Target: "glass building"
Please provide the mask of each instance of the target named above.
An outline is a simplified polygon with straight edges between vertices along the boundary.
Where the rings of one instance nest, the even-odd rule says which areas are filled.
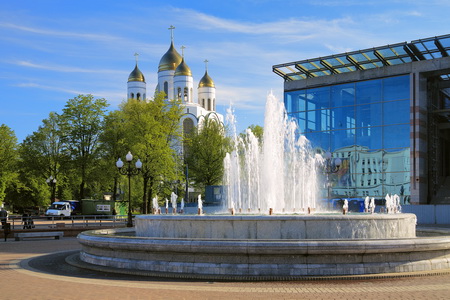
[[[296,120],[302,132],[320,152],[331,152],[333,158],[339,157],[343,163],[337,172],[331,175],[331,198],[362,198],[367,197],[383,198],[387,193],[401,195],[403,204],[412,203],[421,204],[445,200],[445,195],[450,189],[450,83],[449,79],[450,69],[450,35],[402,43],[273,66],[273,71],[284,79],[284,102],[289,117]]]

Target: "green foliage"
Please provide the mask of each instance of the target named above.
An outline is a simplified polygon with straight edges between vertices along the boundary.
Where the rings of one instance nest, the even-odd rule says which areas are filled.
[[[104,123],[104,129],[100,137],[100,144],[101,160],[98,165],[96,178],[102,178],[102,184],[103,191],[107,191],[113,195],[113,200],[118,200],[117,195],[119,188],[119,184],[120,176],[115,167],[115,161],[129,151],[128,147],[125,143],[125,130],[123,114],[121,111],[112,111],[107,115],[105,116]]]
[[[22,143],[20,148],[21,168],[32,173],[36,176],[40,176],[44,180],[50,177],[57,178],[62,168],[69,160],[67,149],[62,139],[65,134],[61,127],[61,118],[58,114],[51,112],[48,118],[43,120],[43,125],[39,127],[37,131],[27,137]]]
[[[258,140],[260,147],[262,144],[263,140],[264,130],[262,126],[258,125],[253,125],[253,124],[249,126],[247,130],[251,130],[254,135]],[[241,134],[240,132],[240,136],[245,142],[246,138],[246,132],[242,132]]]
[[[190,179],[195,181],[196,186],[203,188],[208,185],[216,185],[222,183],[223,173],[223,161],[226,153],[230,151],[230,141],[225,135],[224,129],[223,125],[218,122],[214,119],[210,119],[206,118],[198,131],[196,129],[186,141],[186,162],[188,166]]]
[[[17,155],[17,139],[13,131],[6,125],[2,124],[0,127],[0,185],[0,203],[4,202],[6,188],[12,181],[16,176],[16,165],[18,156]]]
[[[50,203],[50,192],[48,188],[46,183],[41,178],[28,174],[22,172],[16,180],[12,181],[7,190],[7,198],[9,203],[13,205],[15,209],[31,207],[37,206],[42,207],[47,207]]]
[[[148,102],[131,99],[121,105],[121,109],[125,131],[125,144],[129,146],[129,149],[135,157],[140,159],[143,165],[141,175],[143,178],[143,213],[150,211],[151,200],[161,182],[169,182],[176,179],[175,164],[175,154],[172,145],[179,137],[179,121],[182,111],[179,101],[166,101],[163,94],[158,94],[153,101]]]
[[[103,120],[106,113],[106,109],[108,105],[105,99],[94,99],[92,95],[80,95],[68,101],[61,116],[61,127],[65,134],[62,138],[66,146],[73,164],[72,171],[79,173],[79,193],[77,198],[81,199],[85,198],[85,192],[86,185],[92,177],[93,170],[100,157],[99,148],[100,143],[99,138],[103,128]]]
[[[253,125],[253,124],[248,127],[253,133],[258,140],[260,145],[262,144],[264,131],[263,127],[259,125]]]

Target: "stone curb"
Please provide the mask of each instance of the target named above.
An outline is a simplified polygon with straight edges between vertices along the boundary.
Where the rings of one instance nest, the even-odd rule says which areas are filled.
[[[81,261],[78,253],[66,256],[66,263],[79,268],[102,272],[140,276],[190,280],[192,279],[206,281],[233,281],[237,282],[266,281],[321,281],[344,280],[365,280],[382,279],[401,278],[420,277],[446,275],[450,274],[450,269],[416,272],[392,273],[377,274],[328,276],[255,276],[223,275],[194,274],[180,273],[154,272],[141,270],[125,269],[103,266],[91,264]]]

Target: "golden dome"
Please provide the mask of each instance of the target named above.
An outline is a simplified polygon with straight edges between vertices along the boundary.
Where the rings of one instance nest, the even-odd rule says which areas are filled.
[[[204,75],[199,82],[198,88],[205,87],[210,87],[215,88],[215,86],[214,82],[210,76],[209,76],[207,71],[206,70]]]
[[[174,76],[184,75],[185,76],[192,76],[191,70],[190,69],[186,63],[185,62],[183,57],[182,60],[180,64],[178,66],[175,71]]]
[[[163,56],[160,61],[158,69],[158,72],[162,71],[171,70],[175,70],[182,60],[182,58],[179,53],[178,53],[174,47],[173,43],[172,41],[170,47],[168,50]]]
[[[143,74],[139,69],[136,62],[136,65],[134,69],[130,74],[128,78],[128,82],[136,81],[145,82],[145,78]]]

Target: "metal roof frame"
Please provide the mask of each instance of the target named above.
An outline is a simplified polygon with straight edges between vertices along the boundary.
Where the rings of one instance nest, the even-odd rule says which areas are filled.
[[[376,68],[406,63],[414,61],[426,60],[449,56],[450,50],[450,34],[423,39],[389,45],[368,49],[349,52],[311,59],[275,65],[273,67],[273,72],[280,76],[286,81],[300,80],[308,78],[331,75]]]

